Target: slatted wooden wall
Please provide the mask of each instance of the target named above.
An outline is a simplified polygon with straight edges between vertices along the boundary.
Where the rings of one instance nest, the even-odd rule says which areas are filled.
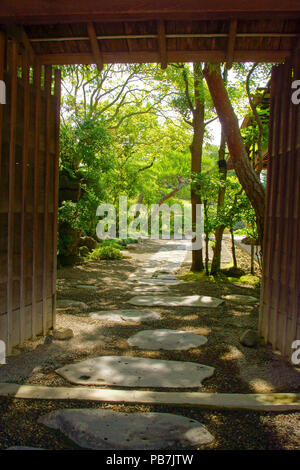
[[[8,352],[15,346],[38,334],[44,333],[55,324],[56,247],[57,243],[58,148],[60,96],[60,73],[49,66],[41,67],[37,61],[30,63],[28,52],[14,39],[8,42],[2,33],[0,41],[0,73],[6,85],[6,104],[0,105],[0,339],[5,341]]]
[[[266,341],[272,345],[273,349],[279,350],[285,357],[290,357],[292,353],[291,345],[293,341],[300,338],[300,104],[292,104],[292,82],[300,78],[300,52],[298,51],[291,60],[274,68],[272,74],[269,155],[264,251],[263,284],[261,299],[260,324],[260,331]]]

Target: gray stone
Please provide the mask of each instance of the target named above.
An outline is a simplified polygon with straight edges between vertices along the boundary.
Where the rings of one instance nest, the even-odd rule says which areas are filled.
[[[70,382],[75,384],[96,385],[112,385],[130,387],[188,388],[198,387],[202,385],[202,380],[212,376],[215,368],[197,363],[178,361],[170,361],[135,357],[113,356],[101,356],[73,364],[67,365],[55,371]]]
[[[155,285],[167,286],[170,285],[178,285],[183,283],[183,281],[179,280],[167,279],[147,278],[141,278],[143,279],[138,279],[137,282],[138,284]]]
[[[35,450],[39,451],[40,450],[46,450],[42,448],[31,447],[27,446],[12,446],[6,449],[7,450],[21,450],[19,451],[27,450],[31,450],[29,451]]]
[[[258,339],[257,334],[255,331],[248,329],[241,335],[240,339],[240,343],[248,347],[253,347],[257,345],[257,343]]]
[[[233,302],[236,302],[242,304],[254,304],[260,302],[258,301],[260,300],[253,296],[244,295],[234,294],[229,294],[231,295],[227,295],[223,296],[223,299]]]
[[[56,305],[58,309],[64,309],[73,308],[80,309],[84,310],[88,308],[87,304],[84,303],[84,302],[68,299],[58,299]]]
[[[128,343],[132,346],[136,346],[140,349],[159,350],[159,349],[168,350],[186,350],[203,345],[207,342],[207,337],[186,331],[163,329],[159,329],[157,330],[147,330],[139,332],[128,339]]]
[[[157,275],[157,279],[162,279],[166,280],[164,279],[171,280],[178,280],[177,276],[170,274],[166,274],[162,273]]]
[[[92,318],[97,319],[103,321],[109,321],[119,323],[129,321],[142,322],[144,321],[159,320],[162,316],[157,312],[149,310],[119,309],[121,310],[113,310],[105,311],[91,312],[90,315]]]
[[[104,409],[64,409],[52,412],[40,418],[39,423],[61,432],[82,448],[98,450],[137,450],[176,449],[193,448],[213,442],[213,437],[200,422],[183,416],[165,413],[125,413]]]
[[[169,288],[165,286],[159,286],[151,285],[149,286],[143,285],[141,286],[137,286],[132,289],[132,292],[137,293],[143,293],[141,294],[148,293],[161,293],[170,292]]]
[[[52,335],[53,333],[53,338],[57,340],[67,340],[73,338],[74,336],[73,330],[69,328],[61,328],[57,329],[53,329]]]
[[[99,289],[99,287],[94,285],[86,284],[78,284],[74,286],[75,288],[89,290],[95,290]]]
[[[174,296],[156,295],[150,296],[138,296],[134,297],[127,302],[137,306],[155,306],[178,307],[200,307],[213,308],[217,307],[223,303],[223,300],[207,296],[191,295],[193,296]]]

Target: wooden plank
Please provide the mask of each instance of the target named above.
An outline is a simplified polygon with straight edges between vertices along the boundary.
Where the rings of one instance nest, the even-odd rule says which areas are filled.
[[[166,69],[168,64],[167,57],[167,49],[166,38],[165,25],[163,20],[159,20],[157,23],[158,41],[158,46],[160,59],[161,67],[162,69]]]
[[[5,34],[1,31],[0,32],[0,80],[4,79],[5,60],[6,44],[6,38]],[[4,104],[0,104],[0,178],[1,176],[1,166],[2,146],[2,135],[3,129],[2,131],[3,115],[3,110]]]
[[[36,334],[36,316],[37,294],[37,280],[38,270],[37,263],[38,259],[37,255],[38,249],[38,224],[39,186],[39,155],[40,135],[41,127],[40,123],[41,103],[41,65],[36,61],[34,69],[35,106],[35,127],[34,146],[35,144],[34,153],[34,166],[33,199],[33,242],[32,251],[33,255],[32,289],[32,337],[34,338]]]
[[[28,23],[40,23],[87,22],[93,17],[93,21],[112,21],[144,19],[153,19],[164,18],[181,20],[190,19],[210,18],[214,19],[221,18],[240,17],[248,19],[257,19],[273,17],[299,17],[299,0],[291,0],[284,2],[277,0],[253,0],[249,2],[244,2],[233,0],[188,0],[146,0],[115,0],[111,2],[100,2],[96,0],[64,0],[64,2],[54,2],[30,0],[24,0],[20,3],[2,0],[0,18],[1,22]]]
[[[59,184],[59,144],[60,122],[60,109],[61,87],[61,74],[60,70],[56,69],[54,74],[55,76],[55,151],[54,181],[53,208],[54,206],[53,223],[53,268],[52,291],[53,296],[52,307],[52,320],[53,326],[55,329],[56,321],[56,281],[57,259],[58,214],[58,206]]]
[[[33,48],[23,27],[22,26],[18,26],[15,24],[9,24],[6,28],[6,29],[8,36],[12,37],[17,41],[23,44],[24,47],[28,55],[28,60],[30,64],[34,63],[35,54]]]
[[[49,205],[50,167],[50,151],[51,129],[51,94],[52,72],[52,66],[45,66],[45,90],[46,98],[45,121],[45,127],[46,145],[45,158],[44,181],[44,221],[43,258],[43,335],[46,335],[47,329],[47,294],[48,268],[48,237]]]
[[[102,55],[97,38],[95,29],[93,23],[89,22],[87,25],[87,29],[90,41],[92,51],[94,59],[95,62],[100,73],[102,71],[103,67],[103,59]]]
[[[179,406],[183,406],[218,409],[243,409],[261,411],[283,411],[300,410],[300,393],[294,393],[244,394],[236,393],[212,393],[190,392],[167,392],[109,389],[78,387],[50,387],[38,385],[22,385],[10,383],[0,383],[0,396],[11,397],[18,399],[70,400],[80,400],[113,403],[126,403]]]
[[[9,197],[8,220],[8,235],[7,258],[7,326],[7,350],[10,354],[11,346],[12,324],[11,320],[13,305],[13,265],[14,243],[14,215],[15,193],[15,151],[16,129],[17,103],[17,66],[18,44],[14,39],[12,43],[10,68],[11,90],[10,117],[10,126],[9,165],[9,186],[8,191]]]
[[[29,133],[30,111],[30,95],[29,72],[29,66],[28,55],[25,51],[23,58],[24,62],[22,70],[22,78],[24,86],[24,111],[23,134],[22,170],[22,184],[21,207],[21,215],[20,256],[20,309],[19,322],[20,326],[19,331],[20,332],[19,339],[21,345],[24,341],[24,334],[25,326],[24,328],[25,306],[25,285],[26,265],[25,267],[26,259],[25,237],[27,236],[26,231],[26,209],[27,187],[28,165],[28,155]]]
[[[299,323],[300,316],[299,303],[299,296],[300,270],[299,266],[300,262],[299,235],[300,237],[300,186],[299,182],[300,176],[299,149],[299,124],[300,118],[299,105],[292,105],[292,121],[291,125],[292,129],[291,138],[291,153],[290,158],[292,158],[295,166],[293,195],[294,197],[293,204],[293,208],[291,215],[293,222],[294,234],[293,232],[294,242],[292,245],[292,249],[291,258],[293,261],[293,266],[290,268],[296,272],[290,272],[290,279],[294,274],[293,291],[293,297],[291,300],[290,306],[292,317],[291,337],[290,338],[291,342],[299,338],[297,335],[297,323]],[[294,56],[294,79],[300,79],[300,51],[298,48]]]
[[[266,342],[268,341],[269,333],[269,295],[270,273],[271,243],[270,242],[271,230],[272,230],[269,210],[270,211],[273,183],[273,156],[274,118],[276,108],[275,104],[278,96],[278,71],[277,67],[273,67],[272,71],[271,86],[270,108],[269,131],[269,137],[268,150],[269,154],[268,171],[266,198],[265,223],[263,254],[263,270],[260,309],[259,330],[264,337]]]
[[[168,53],[168,62],[199,62],[203,61],[212,62],[226,62],[226,52],[222,50],[174,51],[169,50]],[[154,51],[122,52],[117,51],[115,52],[102,52],[103,63],[107,64],[114,63],[158,63],[160,60],[159,53]],[[259,62],[283,62],[286,58],[291,56],[291,50],[236,50],[234,54],[234,61],[239,62],[248,62],[252,61]],[[60,54],[42,54],[38,56],[39,60],[41,64],[61,65],[74,64],[92,64],[96,62],[92,53],[62,53]]]
[[[226,68],[229,69],[232,67],[232,64],[234,56],[234,51],[236,39],[237,29],[237,20],[235,19],[230,21],[229,32],[228,42],[227,49],[227,53]]]

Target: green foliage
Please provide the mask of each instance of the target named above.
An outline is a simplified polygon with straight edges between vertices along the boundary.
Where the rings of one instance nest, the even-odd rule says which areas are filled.
[[[111,245],[106,245],[108,246],[102,246],[99,248],[94,249],[87,257],[91,260],[111,260],[122,259],[123,257],[122,253],[121,253],[120,249],[116,248],[115,247]]]

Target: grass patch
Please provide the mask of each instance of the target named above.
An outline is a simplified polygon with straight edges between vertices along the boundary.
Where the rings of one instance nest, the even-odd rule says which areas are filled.
[[[113,246],[102,246],[99,248],[94,249],[90,254],[89,252],[88,259],[91,260],[110,260],[121,259],[123,258],[123,254],[121,253],[120,249],[116,248]]]
[[[243,285],[250,285],[254,287],[260,287],[261,281],[259,277],[254,275],[248,274],[243,274],[239,276],[235,275],[236,276],[230,276],[221,271],[221,272],[213,276],[207,276],[204,271],[200,273],[187,272],[182,274],[177,277],[187,282],[208,282],[223,283],[227,283]]]

